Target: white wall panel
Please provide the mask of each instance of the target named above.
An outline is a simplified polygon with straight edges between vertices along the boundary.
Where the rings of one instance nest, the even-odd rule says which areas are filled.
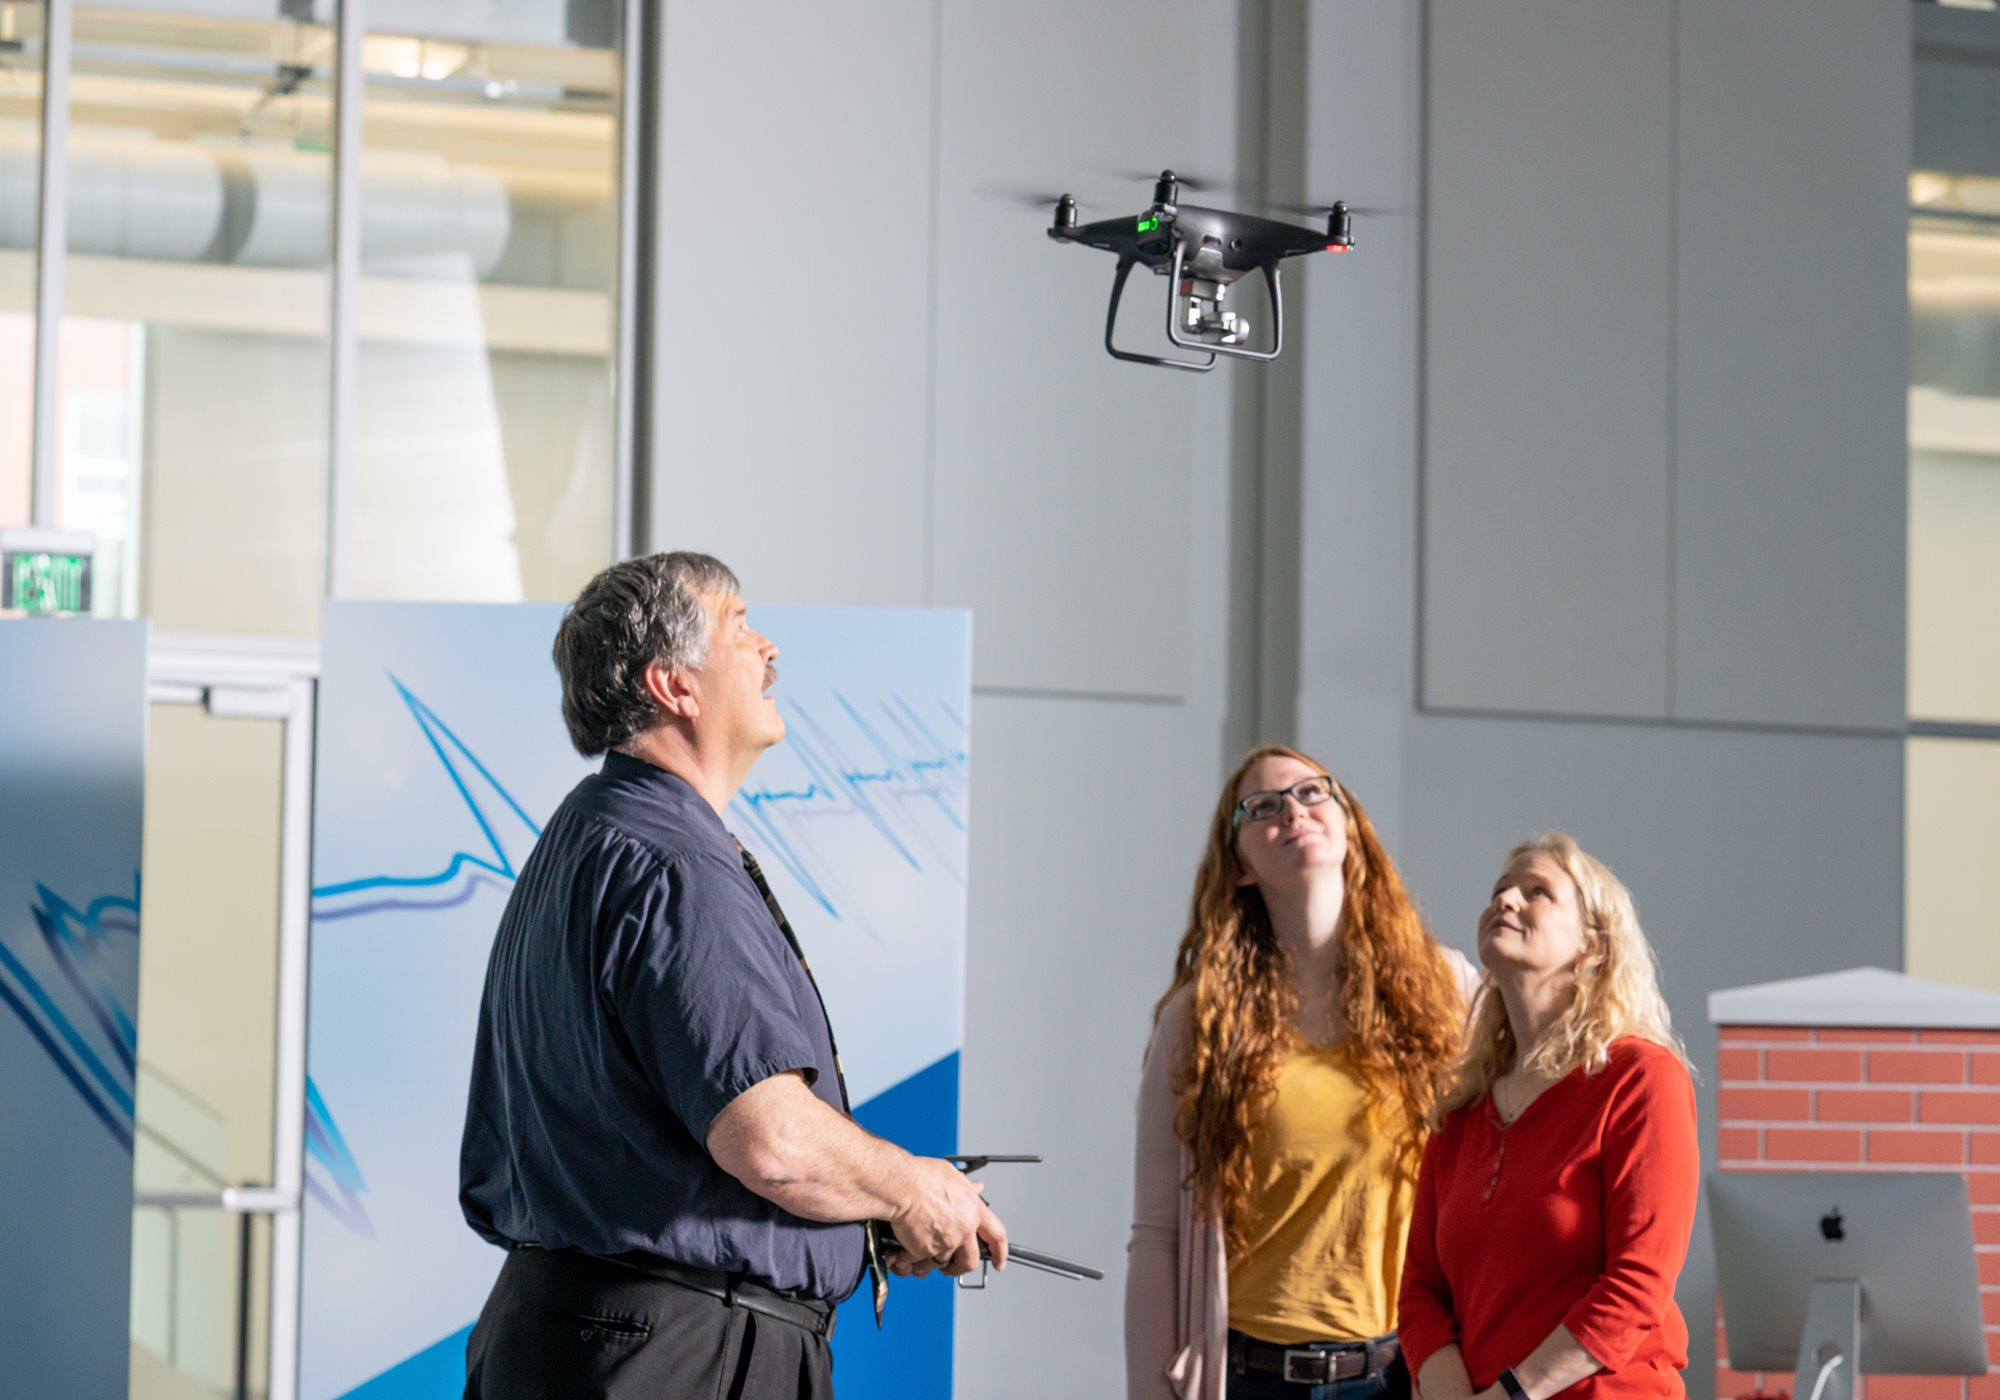
[[[968,1152],[1040,1152],[1046,1164],[988,1170],[989,1194],[1015,1241],[1102,1267],[1106,1281],[1076,1286],[1019,1269],[959,1305],[958,1400],[1012,1400],[1021,1396],[1090,1397],[1123,1394],[1122,1301],[1132,1194],[1134,1106],[1153,1005],[1167,988],[1217,785],[1213,724],[1177,705],[984,697],[975,700],[970,941],[961,1141]]]
[[[1680,0],[1676,313],[1678,325],[1674,713],[1685,718],[1892,729],[1904,716],[1906,390],[1907,386],[1906,183],[1910,157],[1910,6],[1878,0]]]
[[[928,0],[882,0],[861,24],[849,11],[792,0],[746,7],[717,0],[679,0],[663,8],[657,324],[651,397],[652,539],[659,548],[704,548],[732,564],[756,602],[878,605],[923,603],[933,6]]]
[[[1528,6],[1442,0],[1430,5],[1424,427],[1423,690],[1430,706],[1655,717],[1666,715],[1669,445],[1671,138],[1671,7],[1652,0],[1548,0]]]
[[[1422,72],[1422,12],[1403,0],[1371,0],[1313,12],[1308,28],[1309,65],[1305,185],[1312,200],[1344,199],[1385,212],[1357,217],[1355,253],[1307,260],[1298,268],[1295,351],[1301,358],[1301,493],[1299,742],[1355,790],[1384,838],[1393,846],[1401,817],[1402,729],[1413,704],[1416,670],[1413,619],[1417,551],[1416,443]]]
[[[1150,174],[1164,167],[1228,177],[1235,139],[1236,9],[1181,0],[1127,0],[1084,7],[1036,0],[1010,5],[945,4],[941,55],[936,485],[932,600],[977,611],[976,682],[986,685],[1178,697],[1190,686],[1190,667],[1216,663],[1190,649],[1188,567],[1196,492],[1227,475],[1226,442],[1212,431],[1227,420],[1231,377],[1258,369],[1224,364],[1205,376],[1115,362],[1100,343],[1115,260],[1101,252],[1046,239],[1053,207],[1007,202],[1009,192],[1075,193],[1086,221],[1140,210],[1151,200]],[[1141,269],[1128,286],[1120,339],[1164,349],[1165,286]]]

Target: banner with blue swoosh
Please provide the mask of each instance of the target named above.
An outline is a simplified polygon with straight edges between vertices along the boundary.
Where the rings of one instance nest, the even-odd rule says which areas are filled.
[[[0,1235],[10,1262],[0,1269],[1,1391],[26,1396],[125,1396],[127,1389],[136,1074],[141,839],[145,772],[147,631],[144,622],[22,619],[0,625],[0,897]]]
[[[302,1381],[303,1400],[456,1400],[463,1385],[463,1346],[502,1257],[464,1226],[456,1200],[458,1152],[479,997],[492,935],[516,876],[551,812],[593,764],[577,758],[565,735],[550,647],[561,606],[331,602],[325,611],[317,738]],[[750,620],[781,646],[776,697],[789,737],[760,761],[726,819],[760,861],[811,960],[838,1032],[857,1119],[917,1152],[955,1152],[959,1057],[963,1039],[971,635],[969,614],[947,610],[757,608]],[[842,1325],[833,1351],[842,1396],[949,1394],[954,1291],[942,1276],[895,1282],[887,1332],[876,1334],[872,1317]]]

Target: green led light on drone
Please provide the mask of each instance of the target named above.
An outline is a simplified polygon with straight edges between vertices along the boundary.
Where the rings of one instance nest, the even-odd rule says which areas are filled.
[[[1160,225],[1159,219],[1154,216],[1149,216],[1138,219],[1136,231],[1142,233],[1156,230]]]

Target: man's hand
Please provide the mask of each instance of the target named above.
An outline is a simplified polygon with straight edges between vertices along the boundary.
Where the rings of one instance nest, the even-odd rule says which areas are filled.
[[[909,1185],[904,1201],[889,1220],[897,1245],[887,1262],[894,1272],[921,1277],[939,1268],[954,1278],[979,1268],[980,1244],[984,1241],[996,1269],[1005,1269],[1008,1241],[1004,1225],[982,1199],[984,1187],[941,1158],[913,1158],[909,1164]]]

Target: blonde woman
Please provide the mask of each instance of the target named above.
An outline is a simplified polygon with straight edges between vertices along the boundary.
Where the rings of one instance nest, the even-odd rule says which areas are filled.
[[[1479,949],[1491,986],[1479,1003],[1461,1072],[1441,1104],[1441,1123],[1425,1149],[1400,1295],[1404,1354],[1427,1400],[1679,1400],[1689,1332],[1673,1298],[1694,1218],[1699,1171],[1692,1077],[1660,991],[1655,961],[1625,886],[1567,835],[1550,834],[1514,848],[1479,920]]]
[[[1360,806],[1319,763],[1289,748],[1257,748],[1228,778],[1214,811],[1171,987],[1159,1006],[1141,1086],[1126,1313],[1128,1391],[1133,1400],[1336,1400],[1394,1400],[1408,1391],[1407,1374],[1397,1361],[1395,1303],[1417,1163],[1442,1074],[1461,1048],[1471,964],[1433,942]]]

